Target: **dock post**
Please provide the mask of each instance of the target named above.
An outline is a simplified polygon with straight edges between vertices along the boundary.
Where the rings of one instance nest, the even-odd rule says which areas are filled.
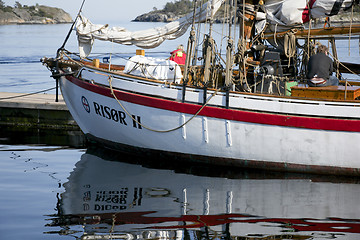
[[[58,90],[59,80],[60,79],[56,78],[56,97],[55,102],[56,102],[60,101],[58,99]]]

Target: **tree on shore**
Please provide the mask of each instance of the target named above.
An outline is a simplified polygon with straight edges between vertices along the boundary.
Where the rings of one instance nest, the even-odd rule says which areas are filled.
[[[172,2],[168,2],[164,7],[163,12],[171,12],[178,16],[181,15],[189,13],[193,7],[193,1],[189,0],[177,0],[179,1]]]
[[[17,8],[21,9],[23,7],[21,3],[17,1],[16,0],[14,7]]]
[[[10,6],[6,6],[4,1],[0,0],[0,10],[4,11],[5,12],[12,12],[13,10],[14,9]]]
[[[4,2],[1,0],[0,1],[0,8],[1,10],[5,8],[5,2]]]

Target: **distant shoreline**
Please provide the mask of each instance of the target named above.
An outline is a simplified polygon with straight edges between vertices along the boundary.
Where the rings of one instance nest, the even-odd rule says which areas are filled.
[[[0,25],[23,25],[46,24],[63,24],[72,23],[73,21],[72,17],[66,12],[62,9],[58,8],[50,7],[42,5],[30,6],[22,5],[18,3],[17,7],[3,6],[0,9]]]
[[[62,22],[48,23],[44,23],[30,22],[14,23],[0,24],[0,26],[4,26],[19,25],[56,25],[67,24],[71,24],[74,22],[72,21],[70,22]]]

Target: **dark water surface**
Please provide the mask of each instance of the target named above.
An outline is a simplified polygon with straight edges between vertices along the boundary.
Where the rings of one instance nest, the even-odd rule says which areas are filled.
[[[148,156],[137,156],[112,152],[96,147],[88,147],[80,132],[9,128],[1,126],[0,131],[0,239],[183,239],[354,239],[360,239],[360,179],[350,178],[269,173],[180,163],[172,163],[172,159],[153,159]],[[57,48],[61,46],[70,25],[37,25],[15,26],[0,26],[0,91],[29,93],[54,87],[54,82],[46,68],[40,64],[39,59],[44,56],[54,56]],[[358,40],[350,43],[353,49],[348,57],[347,40],[340,43],[339,50],[342,60],[359,63]],[[96,43],[98,56],[105,56],[112,52],[122,52],[124,57],[136,52],[134,47],[128,50],[112,45],[107,47],[102,43]],[[164,44],[157,54],[165,57],[179,42],[171,41]],[[153,24],[127,23],[126,27],[138,30],[154,26]],[[75,37],[73,34],[66,48],[76,52]],[[187,35],[180,40],[185,44]]]

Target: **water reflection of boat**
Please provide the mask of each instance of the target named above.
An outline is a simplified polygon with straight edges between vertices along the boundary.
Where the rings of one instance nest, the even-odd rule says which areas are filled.
[[[166,169],[150,168],[124,162],[104,160],[106,156],[88,152],[82,156],[64,186],[65,191],[58,200],[59,216],[54,217],[50,226],[64,226],[79,225],[84,227],[86,239],[106,234],[119,237],[151,239],[156,237],[181,239],[189,237],[195,239],[203,235],[211,239],[221,236],[248,236],[256,234],[264,239],[271,236],[279,236],[274,239],[288,239],[290,235],[297,239],[305,239],[310,235],[335,233],[350,234],[360,233],[360,209],[358,204],[360,185],[353,183],[337,183],[322,181],[315,182],[310,179],[293,178],[289,175],[285,178],[262,179],[257,176],[253,179],[245,178],[206,177],[188,174]],[[219,176],[227,175],[219,170]],[[126,154],[121,158],[126,160]],[[229,176],[234,177],[230,172]]]

